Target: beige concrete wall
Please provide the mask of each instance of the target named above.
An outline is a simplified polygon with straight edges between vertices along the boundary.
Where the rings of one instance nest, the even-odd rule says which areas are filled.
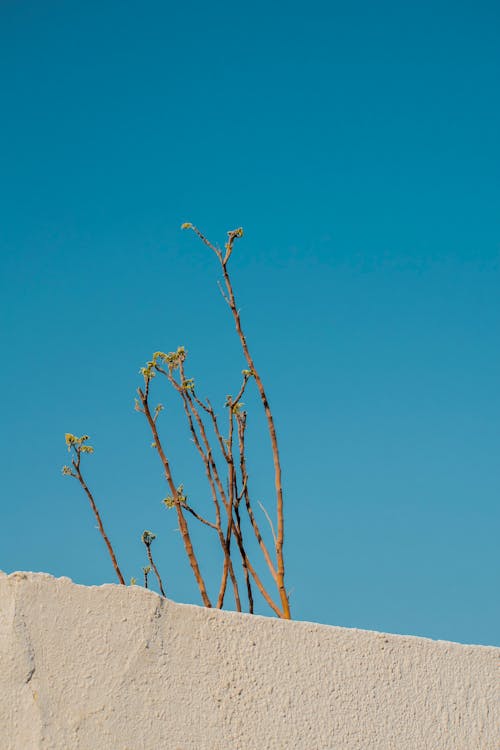
[[[499,750],[499,712],[495,681],[500,649],[443,642],[223,612],[176,604],[138,587],[84,587],[43,574],[19,573],[0,576],[0,750],[367,750]]]

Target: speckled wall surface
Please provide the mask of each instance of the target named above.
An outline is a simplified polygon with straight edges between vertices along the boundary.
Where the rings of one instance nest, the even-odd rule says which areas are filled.
[[[21,573],[0,575],[0,750],[336,750],[499,750],[499,699],[496,687],[500,649],[474,646],[215,611],[171,602],[139,587],[84,587],[43,574]]]

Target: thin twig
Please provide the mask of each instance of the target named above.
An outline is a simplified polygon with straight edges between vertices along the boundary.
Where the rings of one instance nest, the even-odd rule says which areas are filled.
[[[277,540],[276,535],[272,521],[264,505],[259,501],[258,500],[258,504],[261,509],[265,515],[270,527],[273,538],[275,545],[277,545]]]
[[[184,502],[181,506],[186,510],[197,519],[197,520],[211,528],[217,531],[217,525],[209,521],[197,513],[191,506]]]
[[[151,545],[153,541],[157,536],[148,531],[144,531],[142,535],[142,540],[145,545],[149,562],[151,567],[153,570],[157,579],[161,595],[166,598],[166,594],[165,593],[160,575],[156,565],[154,562],[151,551]]]

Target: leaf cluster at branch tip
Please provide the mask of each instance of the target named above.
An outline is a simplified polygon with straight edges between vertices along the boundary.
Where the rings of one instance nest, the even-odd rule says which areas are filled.
[[[143,533],[141,538],[143,543],[147,546],[150,546],[152,542],[156,539],[156,535],[150,531],[146,529]]]
[[[94,448],[89,445],[84,445],[89,438],[88,434],[78,437],[70,433],[65,433],[65,441],[68,448],[68,452],[70,452],[72,448],[78,453],[94,453]]]
[[[176,495],[177,493],[177,501],[182,505],[186,503],[188,497],[184,493],[184,489],[182,484],[177,487]],[[176,499],[170,495],[166,497],[162,501],[167,508],[171,508],[175,507],[176,503]]]

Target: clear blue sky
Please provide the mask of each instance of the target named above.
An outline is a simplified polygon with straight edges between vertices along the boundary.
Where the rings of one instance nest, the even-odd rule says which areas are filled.
[[[0,6],[0,51],[2,75],[0,281],[2,384],[0,569],[44,571],[90,585],[114,581],[114,574],[86,500],[74,481],[59,474],[67,458],[63,433],[89,433],[97,453],[87,461],[87,475],[127,578],[140,577],[144,556],[139,534],[147,527],[158,534],[154,549],[171,599],[199,603],[198,593],[182,551],[174,517],[160,504],[166,488],[143,418],[132,409],[139,368],[153,351],[186,345],[199,389],[222,410],[225,394],[236,391],[243,363],[229,316],[217,289],[218,267],[208,250],[179,228],[185,220],[198,224],[214,241],[223,242],[227,228],[245,227],[232,267],[244,324],[275,413],[285,475],[287,578],[294,618],[467,642],[500,644],[498,585],[500,372],[498,5],[494,2],[192,3],[7,0]],[[171,395],[157,396],[167,406],[162,423],[177,479],[202,506],[206,495],[193,449]],[[271,507],[271,461],[257,406],[250,398],[254,494]],[[196,537],[210,579],[220,574],[209,531]]]

